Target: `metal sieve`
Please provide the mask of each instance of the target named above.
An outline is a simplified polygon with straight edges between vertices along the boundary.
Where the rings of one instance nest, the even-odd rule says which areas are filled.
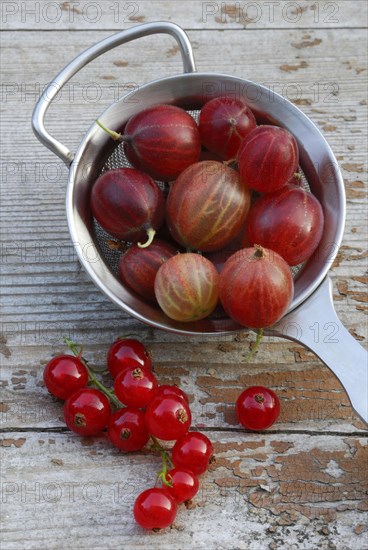
[[[336,160],[327,142],[316,127],[302,111],[278,94],[254,82],[228,75],[196,72],[191,45],[185,32],[177,25],[165,21],[139,25],[111,36],[84,51],[68,64],[49,84],[36,104],[32,119],[33,129],[38,139],[65,162],[69,169],[66,203],[67,218],[71,237],[80,261],[96,285],[119,307],[141,321],[154,327],[182,334],[225,334],[238,331],[242,328],[229,318],[210,318],[190,323],[180,323],[169,318],[159,309],[146,303],[121,283],[116,276],[116,267],[121,251],[112,248],[107,235],[92,217],[89,198],[92,186],[102,171],[114,167],[128,165],[122,146],[117,144],[94,122],[80,144],[75,154],[48,133],[44,125],[45,114],[53,99],[70,78],[91,61],[114,47],[141,37],[158,33],[167,33],[175,38],[179,46],[183,63],[184,73],[150,82],[124,96],[110,106],[99,118],[104,125],[113,129],[121,129],[131,116],[154,104],[174,104],[185,109],[195,116],[204,103],[214,97],[222,95],[244,98],[253,111],[259,123],[268,123],[284,127],[294,135],[298,143],[304,183],[322,203],[325,219],[324,233],[318,248],[311,258],[294,275],[295,291],[294,298],[288,312],[283,319],[265,333],[269,335],[284,337],[301,343],[313,351],[333,372],[344,386],[355,412],[368,423],[368,373],[366,352],[342,325],[333,308],[331,283],[327,273],[337,253],[342,240],[345,218],[345,196],[343,180]],[[90,251],[92,246],[94,251],[92,261]]]

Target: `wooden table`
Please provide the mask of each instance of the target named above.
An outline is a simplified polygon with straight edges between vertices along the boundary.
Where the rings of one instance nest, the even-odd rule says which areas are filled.
[[[311,352],[289,341],[266,339],[251,364],[241,363],[255,336],[247,331],[227,337],[181,337],[145,327],[116,308],[95,288],[79,264],[68,234],[64,204],[67,169],[33,137],[30,125],[32,108],[44,85],[76,54],[108,35],[141,22],[167,19],[178,23],[189,33],[199,70],[232,74],[266,84],[295,103],[318,125],[336,154],[345,180],[347,196],[347,221],[343,244],[331,272],[336,309],[353,336],[364,345],[367,334],[365,285],[367,281],[365,164],[367,123],[366,1],[354,0],[279,2],[124,1],[1,2],[3,32],[2,37],[2,240],[3,308],[1,347],[2,379],[2,550],[37,549],[147,548],[164,549],[315,549],[361,550],[367,548],[367,434],[334,376]],[[217,462],[201,480],[201,489],[191,510],[182,507],[172,528],[159,533],[143,532],[132,520],[132,507],[136,494],[153,483],[160,459],[150,451],[124,456],[111,447],[104,436],[86,439],[75,436],[64,427],[61,404],[49,396],[42,383],[43,367],[52,355],[65,351],[63,335],[84,344],[86,357],[97,367],[104,367],[107,347],[117,336],[134,332],[151,348],[160,383],[176,383],[190,394],[194,425],[207,433],[214,443]],[[123,46],[90,65],[67,86],[47,117],[50,132],[74,151],[92,120],[126,90],[156,78],[182,72],[178,49],[170,37],[160,35]],[[235,423],[234,402],[243,387],[260,383],[275,389],[283,403],[280,421],[265,433],[246,433]]]

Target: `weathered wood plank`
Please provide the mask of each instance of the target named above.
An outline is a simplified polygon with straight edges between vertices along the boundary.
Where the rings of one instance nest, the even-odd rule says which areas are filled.
[[[267,339],[250,365],[240,363],[255,336],[248,332],[216,338],[188,338],[152,330],[117,310],[93,285],[79,265],[68,235],[64,207],[66,168],[33,138],[29,126],[34,102],[45,84],[75,55],[112,32],[144,20],[171,19],[189,29],[199,70],[229,73],[261,82],[288,97],[315,121],[333,148],[345,179],[348,203],[347,222],[343,245],[330,272],[334,282],[335,306],[342,320],[357,339],[366,344],[366,150],[366,31],[366,2],[274,2],[274,21],[267,20],[266,2],[173,2],[165,1],[120,3],[120,10],[140,8],[134,19],[114,20],[113,2],[94,3],[103,10],[99,21],[89,22],[85,2],[60,4],[61,21],[51,22],[53,3],[40,3],[41,17],[36,27],[27,9],[37,3],[2,2],[2,23],[7,32],[2,35],[1,135],[2,139],[2,229],[1,268],[4,282],[1,352],[3,398],[0,407],[1,427],[5,430],[2,449],[7,468],[2,485],[4,550],[16,548],[127,548],[223,548],[335,548],[339,550],[361,550],[366,543],[366,443],[361,422],[354,415],[338,382],[313,354],[291,342]],[[126,332],[137,334],[151,348],[159,381],[178,384],[190,394],[194,425],[206,431],[215,442],[217,466],[205,477],[195,510],[181,510],[175,530],[156,535],[143,533],[133,524],[131,509],[136,493],[152,482],[159,463],[149,452],[125,457],[109,447],[104,437],[84,441],[63,431],[62,408],[43,388],[42,368],[51,355],[64,351],[63,334],[83,343],[91,363],[103,367],[107,347],[113,339]],[[180,56],[171,37],[157,36],[114,50],[82,72],[67,86],[50,112],[47,124],[53,134],[74,150],[93,119],[129,87],[181,72]],[[269,433],[255,435],[238,430],[233,402],[244,386],[259,383],[275,388],[282,401],[282,416]],[[243,19],[258,7],[263,11],[255,23]],[[3,19],[11,4],[19,11]],[[286,17],[298,16],[300,6],[301,20],[292,22]]]
[[[189,32],[199,70],[233,74],[265,84],[274,83],[273,89],[286,95],[292,100],[297,94],[295,90],[285,88],[292,83],[304,84],[316,108],[337,107],[341,99],[341,93],[347,102],[345,107],[350,107],[349,100],[353,102],[359,90],[359,82],[365,82],[366,60],[362,46],[366,44],[366,34],[363,28],[354,31],[329,29],[309,30],[302,33],[292,30],[271,29],[257,32],[256,55],[250,55],[255,44],[253,35],[240,30],[230,32],[195,30]],[[136,43],[129,43],[114,49],[79,73],[74,86],[69,86],[60,94],[71,106],[85,103],[85,110],[98,106],[105,100],[108,105],[125,92],[122,86],[132,83],[140,84],[161,76],[173,74],[181,70],[179,48],[173,48],[169,36],[142,37],[138,51]],[[2,97],[4,105],[12,100],[33,105],[35,99],[42,88],[66,63],[83,50],[109,35],[107,31],[88,31],[84,30],[67,36],[61,31],[53,31],[53,42],[49,41],[49,34],[32,31],[22,33],[22,45],[14,44],[15,32],[4,33],[2,37],[3,58],[2,63],[3,78]],[[341,88],[319,89],[314,83],[319,81],[334,82],[334,76]],[[85,87],[90,83],[100,84],[103,93],[98,93]],[[335,113],[343,118],[353,116],[347,112]],[[25,56],[25,63],[20,72],[20,63]],[[63,55],[59,57],[60,43],[63,48]],[[343,52],[336,50],[344,42]],[[360,99],[365,100],[363,87]],[[10,88],[12,82],[19,85]],[[348,96],[352,89],[355,95]],[[272,82],[277,74],[278,81]],[[357,120],[349,118],[346,122]],[[37,72],[33,71],[36,64]]]
[[[235,400],[245,387],[253,385],[263,385],[273,388],[281,399],[281,416],[272,430],[298,432],[358,432],[365,429],[352,410],[342,387],[329,370],[316,359],[312,353],[293,343],[281,344],[266,343],[256,360],[250,364],[244,364],[244,354],[248,353],[250,340],[243,335],[241,344],[233,340],[196,343],[155,341],[146,344],[152,352],[156,374],[160,383],[178,385],[189,394],[193,416],[193,424],[199,427],[238,430],[235,414]],[[3,399],[0,408],[0,424],[3,429],[45,428],[59,428],[64,426],[62,404],[51,398],[43,384],[43,368],[50,357],[50,347],[22,347],[13,353],[11,360],[13,366],[6,367],[7,360],[2,361],[4,365],[2,375]],[[106,369],[106,356],[108,345],[94,346],[90,348],[86,344],[86,358],[99,369]],[[65,348],[57,344],[52,347],[54,353],[66,352]],[[109,376],[104,376],[107,387],[113,383]],[[174,357],[173,348],[177,356],[179,349],[182,360]]]
[[[88,439],[81,439],[69,433],[8,433],[2,440],[1,454],[7,465],[7,476],[2,485],[3,519],[3,550],[71,548],[125,548],[132,549],[150,547],[156,549],[209,548],[239,548],[254,550],[262,548],[337,548],[341,550],[363,550],[366,541],[367,499],[367,481],[365,473],[367,454],[367,439],[350,436],[340,438],[325,436],[257,434],[207,432],[214,444],[216,462],[201,479],[201,488],[190,511],[182,506],[173,527],[157,534],[144,532],[134,523],[131,510],[137,494],[154,483],[156,472],[159,468],[159,458],[149,451],[124,455],[111,448],[104,436]],[[22,518],[22,530],[19,524],[20,514]]]
[[[267,28],[324,28],[363,27],[366,21],[367,7],[363,0],[348,2],[344,0],[317,0],[313,2],[306,0],[291,1],[283,0],[269,2],[264,0],[248,1],[211,1],[187,0],[183,2],[174,2],[170,0],[99,1],[94,3],[86,0],[55,2],[37,2],[33,0],[21,2],[2,2],[1,19],[3,28],[7,30],[28,30],[36,27],[42,30],[55,30],[108,29],[121,30],[143,22],[167,20],[177,23],[185,28],[194,29],[200,28],[229,30],[238,29],[256,30]]]

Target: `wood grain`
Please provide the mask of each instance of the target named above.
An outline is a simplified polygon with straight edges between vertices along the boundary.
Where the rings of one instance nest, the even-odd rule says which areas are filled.
[[[4,30],[28,30],[37,27],[41,30],[50,30],[61,29],[68,31],[109,29],[118,31],[139,23],[165,20],[174,22],[188,29],[204,28],[210,30],[220,29],[224,30],[241,29],[253,30],[269,28],[355,28],[365,26],[367,15],[367,8],[365,0],[357,0],[350,4],[343,0],[309,2],[308,0],[268,2],[265,0],[232,2],[188,0],[184,2],[174,2],[170,0],[142,0],[126,1],[102,0],[93,3],[88,0],[53,2],[44,3],[27,0],[21,3],[5,2],[2,8],[2,22]]]
[[[353,433],[365,431],[363,423],[357,419],[340,384],[325,366],[320,363],[310,352],[295,344],[279,342],[277,344],[265,342],[256,360],[248,365],[243,362],[253,338],[242,334],[237,341],[228,339],[218,342],[207,339],[201,343],[156,341],[146,342],[153,355],[156,373],[161,383],[178,385],[190,395],[193,424],[199,428],[237,430],[234,402],[244,387],[261,384],[274,389],[281,399],[282,414],[275,428],[277,432],[296,432]],[[43,369],[52,348],[53,353],[65,352],[65,348],[59,342],[53,346],[22,347],[22,357],[12,356],[12,361],[19,365],[17,369],[5,368],[3,372],[3,399],[1,407],[1,424],[4,429],[61,428],[64,424],[60,404],[50,397],[44,387],[42,377]],[[104,344],[90,346],[87,341],[85,355],[89,362],[100,370],[104,368],[108,346]],[[183,360],[179,361],[172,356],[179,347]],[[106,386],[112,386],[110,376],[105,376]],[[29,365],[33,358],[37,358],[37,363]],[[75,340],[84,341],[81,336]],[[57,339],[57,335],[53,332],[53,338]]]
[[[367,525],[366,429],[351,409],[341,385],[313,353],[290,341],[267,338],[250,364],[244,364],[244,355],[250,350],[255,335],[248,331],[220,337],[183,337],[151,329],[118,310],[94,287],[81,267],[69,237],[64,206],[67,169],[32,136],[30,124],[34,103],[48,81],[78,53],[116,31],[142,22],[163,19],[178,22],[189,32],[199,71],[231,74],[265,84],[294,102],[315,122],[334,150],[344,178],[347,197],[347,218],[343,242],[331,271],[336,311],[353,336],[366,347],[367,332],[366,159],[367,119],[366,1],[275,2],[272,22],[267,2],[176,2],[169,0],[121,2],[118,15],[113,1],[97,2],[102,15],[92,23],[93,8],[82,2],[59,2],[59,7],[29,1],[1,3],[2,38],[1,137],[1,230],[2,318],[0,343],[1,387],[2,475],[2,549],[104,548],[211,549],[367,549]],[[51,356],[64,351],[63,335],[83,343],[91,364],[104,369],[107,346],[120,335],[134,332],[151,349],[159,382],[179,384],[190,396],[194,427],[203,430],[214,441],[217,461],[204,479],[193,510],[182,509],[172,530],[144,534],[134,523],[130,512],[137,492],[153,482],[160,461],[149,451],[126,456],[112,449],[103,436],[88,440],[76,437],[64,428],[61,403],[51,398],[43,386],[42,369]],[[92,121],[129,89],[158,78],[182,72],[179,52],[172,38],[160,35],[121,47],[93,63],[68,84],[47,116],[47,128],[74,152]],[[264,384],[274,389],[281,398],[282,412],[278,423],[264,434],[243,432],[235,422],[234,401],[242,389],[250,384]],[[39,21],[28,11],[41,4]],[[258,21],[249,20],[259,7],[262,13]],[[52,22],[53,9],[61,13],[60,21]]]
[[[216,460],[209,472],[201,477],[201,488],[190,509],[182,506],[172,529],[156,533],[146,533],[132,522],[131,509],[137,494],[154,483],[155,473],[159,468],[159,458],[150,451],[124,455],[109,446],[105,438],[81,439],[69,433],[8,433],[1,443],[1,453],[7,464],[7,479],[2,488],[2,498],[6,508],[7,525],[3,533],[3,542],[9,550],[21,547],[52,549],[74,547],[77,536],[78,548],[88,549],[92,547],[98,532],[98,548],[145,548],[149,544],[153,549],[210,548],[241,548],[245,549],[276,548],[284,540],[288,548],[331,548],[361,550],[365,546],[367,509],[365,465],[367,458],[366,439],[352,436],[326,436],[246,434],[240,432],[232,434],[211,431]],[[19,528],[19,513],[28,537]]]

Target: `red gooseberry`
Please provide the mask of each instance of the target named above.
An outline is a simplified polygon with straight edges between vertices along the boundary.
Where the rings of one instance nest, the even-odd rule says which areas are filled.
[[[238,152],[238,165],[240,174],[243,180],[250,188],[262,193],[274,192],[284,186],[292,177],[298,168],[299,155],[297,143],[292,134],[285,129],[269,125],[257,126],[243,140]]]
[[[203,106],[200,113],[198,126],[201,137],[202,143],[208,150],[220,156],[222,159],[227,160],[235,158],[242,141],[247,134],[256,127],[256,121],[252,111],[243,100],[224,96],[211,99]]]
[[[220,301],[227,314],[241,325],[258,329],[272,325],[280,319],[286,312],[292,300],[294,288],[292,274],[289,266],[279,254],[256,245],[255,247],[243,249],[236,252],[227,260],[220,274]]]
[[[185,253],[175,255],[164,263],[157,273],[155,281],[155,295],[160,306],[167,316],[178,321],[189,322],[201,319],[209,315],[215,309],[218,299],[218,288],[219,276],[213,264],[201,255],[193,253]]]

